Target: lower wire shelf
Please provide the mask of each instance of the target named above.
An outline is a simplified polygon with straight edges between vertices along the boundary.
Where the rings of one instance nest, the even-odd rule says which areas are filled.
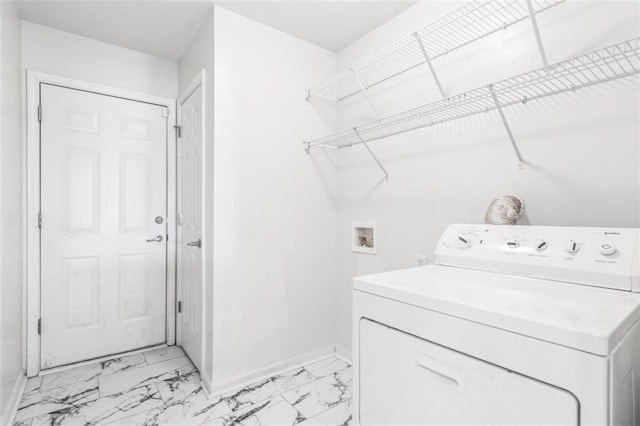
[[[459,94],[400,113],[376,120],[320,138],[303,142],[306,149],[318,146],[328,146],[343,148],[373,141],[429,126],[473,115],[503,108],[518,103],[525,103],[529,101],[637,74],[640,72],[640,36],[602,48],[483,87]]]

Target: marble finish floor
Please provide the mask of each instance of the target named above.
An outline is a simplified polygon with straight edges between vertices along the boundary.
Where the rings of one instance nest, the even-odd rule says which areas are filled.
[[[171,346],[29,379],[16,416],[15,426],[65,425],[235,425],[252,426],[275,425],[351,425],[351,366],[340,357],[330,356],[211,399],[206,398],[200,386],[200,376],[180,347]]]

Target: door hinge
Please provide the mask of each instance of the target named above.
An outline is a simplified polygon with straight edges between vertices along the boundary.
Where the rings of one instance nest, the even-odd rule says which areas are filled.
[[[181,313],[182,311],[182,302],[180,301],[178,301],[178,313]]]
[[[37,222],[39,230],[40,229],[42,228],[42,214],[43,213],[39,212],[37,218]]]
[[[178,214],[177,217],[177,225],[181,226],[182,224],[182,214]]]
[[[37,326],[37,331],[38,335],[41,335],[42,327],[42,320],[40,319],[38,319]]]
[[[37,116],[38,114],[38,122],[42,122],[42,105],[38,105]]]
[[[177,126],[173,126],[176,131],[176,134],[177,138],[182,138],[182,128],[183,127],[175,125]]]

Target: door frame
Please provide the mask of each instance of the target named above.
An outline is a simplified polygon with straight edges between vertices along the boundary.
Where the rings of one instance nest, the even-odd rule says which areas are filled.
[[[177,103],[177,114],[176,123],[180,126],[180,118],[183,105],[186,101],[200,86],[202,90],[201,117],[202,152],[201,157],[202,164],[201,169],[202,173],[201,177],[202,199],[201,209],[202,227],[203,235],[204,233],[205,209],[204,197],[205,185],[205,171],[206,135],[206,93],[205,70],[203,67],[198,73],[187,87],[183,91],[179,96]],[[205,261],[206,245],[202,248],[201,283],[201,292],[202,296],[201,317],[199,320],[201,324],[200,347],[200,360],[204,364],[205,346],[204,332],[205,328],[205,310],[206,306],[205,287]],[[179,249],[176,245],[176,296],[178,301],[182,293],[181,282],[177,279],[179,271],[178,267]],[[182,344],[182,331],[176,315],[176,340],[178,344]],[[178,183],[178,176],[176,170],[176,188]],[[178,207],[176,203],[176,215],[178,212]],[[177,157],[177,141],[176,146],[176,161]],[[196,366],[200,369],[204,366]],[[204,241],[204,234],[202,238]]]
[[[26,246],[25,269],[26,273],[25,310],[25,327],[26,331],[25,344],[27,376],[32,377],[40,373],[41,344],[38,329],[38,321],[41,317],[41,285],[40,274],[41,264],[40,229],[38,225],[38,214],[40,210],[40,181],[41,177],[40,162],[40,123],[38,119],[38,108],[40,104],[40,84],[44,83],[109,96],[161,106],[167,108],[167,221],[167,229],[166,336],[166,344],[175,344],[176,324],[176,188],[176,132],[174,127],[176,123],[176,100],[113,87],[81,80],[31,70],[27,70],[26,129],[26,156],[25,160],[26,194]]]

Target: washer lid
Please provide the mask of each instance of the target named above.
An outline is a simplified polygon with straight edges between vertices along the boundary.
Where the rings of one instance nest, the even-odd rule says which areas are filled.
[[[435,265],[412,268],[354,278],[354,289],[442,313],[599,355],[608,355],[640,317],[640,294],[537,279]]]

